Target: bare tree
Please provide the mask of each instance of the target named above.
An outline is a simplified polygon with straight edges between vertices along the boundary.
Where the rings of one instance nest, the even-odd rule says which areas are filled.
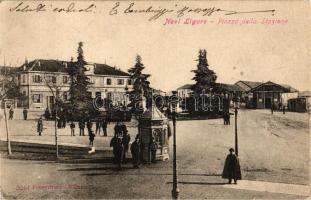
[[[59,156],[58,139],[57,126],[58,114],[58,110],[60,107],[62,103],[62,100],[60,96],[60,93],[62,86],[61,84],[57,84],[57,78],[58,76],[54,74],[53,75],[46,73],[45,73],[43,78],[46,86],[48,87],[54,98],[54,102],[55,118],[54,117],[55,123],[54,122],[55,138],[56,154],[56,158],[60,157]]]

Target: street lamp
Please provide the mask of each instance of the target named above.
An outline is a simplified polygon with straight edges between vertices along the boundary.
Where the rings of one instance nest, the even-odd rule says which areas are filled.
[[[171,103],[173,110],[172,116],[173,122],[173,184],[172,195],[172,199],[178,199],[179,191],[178,187],[177,170],[176,153],[176,110],[177,102],[173,101],[175,102],[171,102]],[[175,97],[177,92],[175,90],[172,97],[174,98]]]
[[[235,148],[236,156],[238,156],[238,140],[237,125],[237,118],[238,110],[240,106],[240,102],[238,97],[236,96],[235,96],[234,100],[234,104],[235,120]]]

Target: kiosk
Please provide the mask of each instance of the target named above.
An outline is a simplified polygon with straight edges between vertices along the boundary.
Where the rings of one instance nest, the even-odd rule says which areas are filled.
[[[169,126],[168,120],[164,114],[160,112],[156,106],[152,104],[151,108],[144,111],[139,120],[139,135],[141,143],[141,147],[142,161],[145,162],[150,162],[151,160],[150,144],[152,141],[152,136],[157,144],[158,148],[156,154],[156,160],[169,160],[169,143],[168,145],[169,131],[170,131]]]

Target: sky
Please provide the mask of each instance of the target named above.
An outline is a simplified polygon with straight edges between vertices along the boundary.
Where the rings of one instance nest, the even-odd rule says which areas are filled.
[[[168,13],[156,20],[150,21],[151,13],[124,14],[124,10],[133,2],[120,2],[117,15],[109,15],[109,11],[117,4],[113,1],[105,2],[75,2],[75,8],[87,8],[91,3],[97,7],[89,13],[52,13],[52,8],[67,8],[70,2],[43,2],[47,7],[47,12],[12,12],[8,11],[21,3],[17,1],[13,2],[3,1],[0,5],[0,66],[4,63],[19,66],[25,62],[25,57],[29,60],[38,59],[51,59],[68,60],[72,57],[77,58],[76,52],[79,41],[83,41],[85,60],[91,62],[103,63],[120,68],[125,71],[135,65],[135,58],[137,54],[141,55],[145,68],[144,72],[151,74],[150,81],[152,87],[166,91],[170,91],[188,83],[192,83],[193,71],[196,67],[199,49],[206,49],[209,66],[218,76],[217,82],[233,84],[239,80],[258,81],[271,81],[282,84],[288,84],[297,89],[302,90],[310,89],[310,54],[309,50],[310,38],[310,6],[306,1],[282,2],[257,1],[243,2],[214,1],[204,2],[200,1],[192,2],[180,1],[135,2],[134,8],[145,9],[150,6],[177,10],[185,6],[193,8],[203,8],[215,7],[228,10],[249,11],[275,9],[274,16],[270,13],[255,13],[232,15],[225,15],[221,13],[214,13],[210,16],[203,16],[197,13],[187,13],[182,17],[178,18],[176,12]],[[188,18],[199,20],[207,20],[208,24],[194,25],[179,24],[171,25],[164,25],[166,19],[179,20],[183,22]],[[256,20],[257,24],[217,24],[219,20],[237,20],[241,21],[245,19],[252,21]],[[286,24],[265,25],[260,23],[265,19],[288,20]],[[23,4],[33,8],[38,5],[38,1],[27,1]]]

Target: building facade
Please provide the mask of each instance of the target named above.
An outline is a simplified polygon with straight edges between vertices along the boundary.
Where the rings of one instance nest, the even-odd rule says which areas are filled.
[[[21,92],[28,97],[24,104],[26,106],[30,109],[44,109],[49,108],[55,103],[55,92],[58,91],[60,96],[64,102],[68,102],[69,98],[70,78],[67,69],[69,62],[65,61],[51,60],[45,60],[39,59],[29,62],[27,62],[20,67],[19,74],[19,80]],[[126,93],[126,91],[132,89],[132,83],[129,74],[120,70],[105,64],[92,63],[88,63],[84,66],[87,69],[86,74],[91,84],[89,87],[89,91],[93,99],[96,97],[103,99],[110,99],[113,105],[126,105],[128,100]]]

